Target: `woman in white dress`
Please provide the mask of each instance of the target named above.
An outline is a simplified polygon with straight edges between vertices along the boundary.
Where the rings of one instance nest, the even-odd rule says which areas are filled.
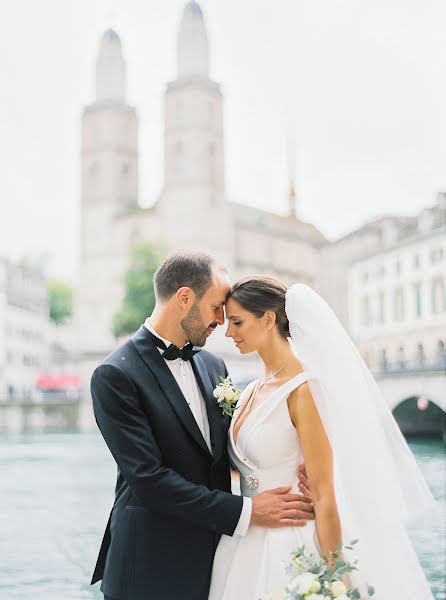
[[[215,555],[209,600],[257,600],[267,593],[277,596],[288,582],[284,568],[292,553],[304,544],[307,552],[326,557],[340,545],[358,537],[359,572],[352,582],[365,594],[365,580],[374,585],[377,600],[433,600],[430,588],[407,536],[404,523],[411,515],[433,510],[434,502],[409,450],[365,365],[331,309],[310,287],[299,284],[288,289],[274,278],[252,277],[240,281],[230,289],[226,305],[228,324],[227,336],[232,338],[241,353],[258,352],[264,364],[264,375],[246,387],[233,416],[229,433],[229,455],[240,474],[241,494],[251,497],[273,487],[291,486],[294,493],[299,491],[298,466],[305,463],[316,519],[303,526],[268,530],[251,524],[244,537],[222,536]]]

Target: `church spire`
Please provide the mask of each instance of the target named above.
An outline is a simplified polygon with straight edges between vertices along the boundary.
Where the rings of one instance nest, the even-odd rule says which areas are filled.
[[[209,72],[208,39],[202,11],[200,7],[195,0],[192,0],[185,6],[178,35],[177,46],[177,75],[178,79],[186,79],[192,77],[208,78]]]
[[[287,140],[287,155],[288,177],[288,213],[291,218],[297,218],[296,208],[297,210],[296,184],[295,182],[296,178],[296,144],[294,136],[288,135]]]
[[[96,65],[96,102],[111,101],[121,103],[125,103],[126,97],[126,69],[122,51],[121,42],[119,37],[113,29],[108,29],[103,35],[101,40],[98,57]]]
[[[297,218],[296,207],[296,196],[295,185],[293,181],[290,181],[289,186],[288,196],[289,206],[289,216],[292,218]]]

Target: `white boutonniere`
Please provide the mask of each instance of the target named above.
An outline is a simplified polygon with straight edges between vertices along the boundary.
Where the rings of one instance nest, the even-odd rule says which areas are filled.
[[[220,377],[220,383],[215,388],[213,392],[219,406],[222,410],[223,415],[226,415],[232,417],[235,411],[241,394],[241,390],[237,389],[229,377],[226,378]]]

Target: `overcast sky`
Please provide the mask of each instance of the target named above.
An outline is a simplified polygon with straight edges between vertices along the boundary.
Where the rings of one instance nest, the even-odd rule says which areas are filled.
[[[412,214],[433,203],[437,189],[446,189],[446,6],[445,0],[201,0],[210,39],[212,77],[223,86],[225,114],[226,180],[229,199],[278,212],[286,211],[287,165],[287,136],[296,136],[298,208],[301,219],[312,222],[332,240],[378,215],[391,213]],[[93,100],[95,62],[101,33],[111,25],[120,34],[128,70],[128,101],[137,107],[140,120],[140,203],[152,205],[162,188],[162,98],[166,82],[174,78],[176,35],[185,1],[175,0],[0,0],[0,159],[1,171],[0,256],[46,256],[49,273],[67,280],[75,280],[78,254],[80,117],[84,106]]]

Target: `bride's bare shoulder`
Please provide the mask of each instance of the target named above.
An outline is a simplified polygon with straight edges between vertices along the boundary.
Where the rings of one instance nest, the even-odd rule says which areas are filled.
[[[314,406],[314,400],[309,386],[307,381],[305,381],[292,391],[287,399],[290,414],[292,419],[295,424],[298,412],[306,405]]]

